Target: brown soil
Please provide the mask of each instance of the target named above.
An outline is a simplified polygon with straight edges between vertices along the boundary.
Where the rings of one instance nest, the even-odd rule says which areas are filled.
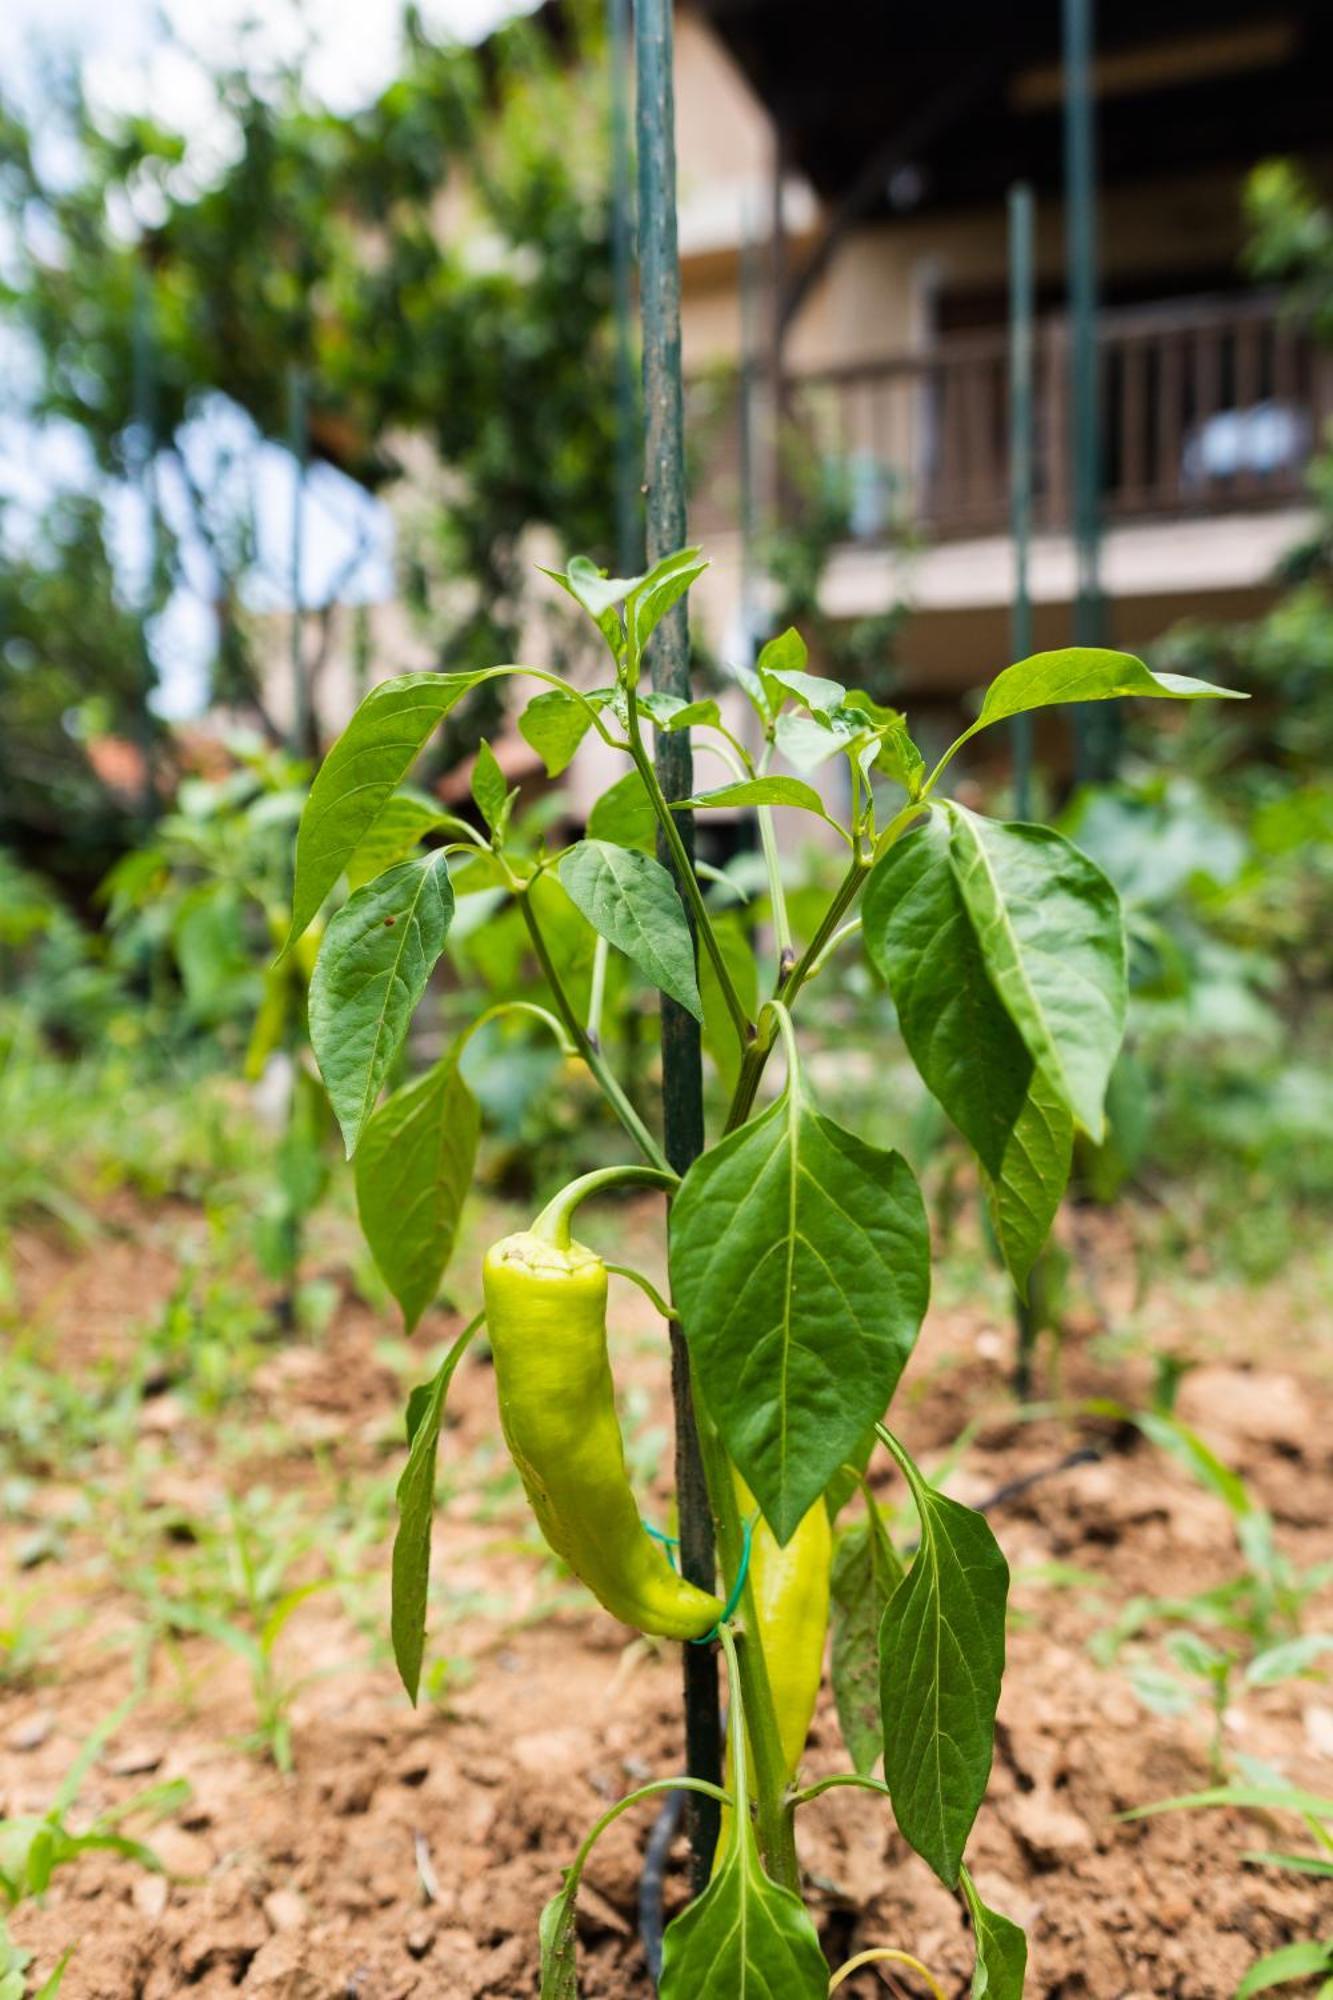
[[[56,1629],[31,1679],[0,1687],[0,1812],[44,1811],[85,1735],[129,1693],[147,1599],[134,1570],[149,1542],[170,1590],[172,1550],[188,1557],[199,1521],[257,1488],[339,1523],[292,1573],[358,1572],[368,1584],[309,1597],[295,1613],[276,1652],[284,1676],[312,1674],[292,1703],[294,1771],[286,1777],[243,1743],[256,1718],[245,1662],[205,1635],[157,1646],[147,1657],[148,1692],[96,1762],[71,1818],[75,1825],[152,1781],[186,1777],[193,1795],[172,1819],[145,1831],[169,1873],[91,1855],[58,1874],[43,1906],[25,1905],[11,1923],[42,1974],[75,1942],[63,2000],[145,2000],[240,1993],[252,2000],[465,2000],[536,1993],[536,1919],[588,1822],[633,1784],[678,1767],[677,1659],[630,1638],[543,1563],[496,1451],[491,1375],[471,1360],[456,1381],[441,1464],[457,1472],[436,1530],[432,1651],[457,1663],[443,1700],[410,1710],[383,1651],[388,1555],[379,1529],[368,1545],[346,1497],[384,1490],[399,1470],[403,1380],[384,1359],[393,1328],[348,1297],[321,1339],[272,1349],[238,1414],[200,1417],[168,1385],[141,1404],[133,1462],[99,1461],[86,1493],[57,1468],[12,1500],[0,1547],[25,1614]],[[1227,2000],[1252,1958],[1329,1920],[1327,1885],[1243,1864],[1246,1849],[1305,1844],[1299,1826],[1225,1811],[1124,1822],[1123,1810],[1207,1784],[1207,1714],[1150,1714],[1119,1666],[1099,1668],[1086,1645],[1137,1592],[1186,1595],[1238,1574],[1227,1511],[1175,1465],[1102,1429],[1107,1457],[1055,1475],[993,1515],[1015,1576],[1013,1629],[993,1779],[970,1854],[982,1894],[1030,1927],[1033,2000]],[[1297,1570],[1333,1558],[1333,1386],[1325,1328],[1293,1326],[1290,1292],[1234,1293],[1196,1273],[1187,1298],[1135,1307],[1118,1223],[1094,1229],[1099,1308],[1198,1361],[1179,1406],[1273,1513],[1282,1550]],[[966,1993],[972,1959],[957,1905],[900,1841],[883,1801],[839,1790],[804,1810],[799,1841],[831,1962],[878,1941],[922,1957],[952,1996]],[[950,1490],[968,1500],[1053,1461],[1090,1434],[1053,1421],[1018,1424],[998,1366],[1009,1336],[985,1307],[934,1310],[896,1414],[908,1445],[932,1464],[969,1421],[977,1427]],[[33,1234],[17,1246],[23,1318],[50,1337],[52,1363],[77,1385],[129,1346],[169,1293],[196,1217],[159,1209],[78,1255]],[[581,1989],[589,1996],[647,1995],[635,1905],[651,1807],[620,1820],[594,1853],[581,1906]],[[1333,1791],[1333,1695],[1310,1676],[1239,1699],[1225,1721],[1228,1753],[1267,1762],[1324,1796]],[[660,1341],[628,1292],[617,1301],[638,1442],[662,1425]],[[1142,1358],[1099,1363],[1091,1312],[1064,1347],[1065,1392],[1144,1398],[1150,1371]],[[831,1700],[824,1699],[807,1765],[816,1774],[844,1764]],[[874,1970],[843,1988],[850,1995],[921,1990]],[[56,1558],[30,1568],[35,1524],[55,1536]],[[1306,1608],[1308,1628],[1331,1627],[1327,1595]],[[441,1314],[418,1337],[422,1354],[450,1330]]]

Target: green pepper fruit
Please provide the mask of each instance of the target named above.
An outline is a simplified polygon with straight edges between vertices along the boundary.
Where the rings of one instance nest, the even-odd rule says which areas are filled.
[[[822,1496],[809,1510],[786,1545],[780,1545],[762,1514],[755,1521],[751,1534],[749,1572],[759,1639],[762,1645],[787,1782],[794,1778],[802,1757],[820,1691],[829,1618],[833,1532]],[[757,1513],[757,1503],[741,1476],[733,1466],[733,1479],[738,1504],[744,1516]],[[725,1809],[713,1866],[714,1874],[725,1856],[730,1834],[730,1809]]]
[[[484,1260],[483,1287],[504,1435],[545,1540],[614,1616],[644,1632],[679,1640],[700,1638],[718,1622],[723,1602],[680,1577],[644,1527],[628,1480],[606,1340],[607,1272],[600,1256],[570,1239],[567,1215],[550,1213],[530,1229],[494,1244]]]
[[[755,1608],[788,1780],[793,1777],[801,1760],[820,1691],[829,1618],[832,1551],[832,1530],[822,1497],[808,1511],[785,1546],[780,1545],[761,1514],[752,1530],[750,1569]],[[755,1511],[756,1502],[738,1473],[733,1473],[737,1499],[743,1513]]]

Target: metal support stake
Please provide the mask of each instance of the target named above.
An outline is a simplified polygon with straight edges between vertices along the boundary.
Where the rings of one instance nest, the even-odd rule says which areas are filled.
[[[639,413],[634,370],[633,227],[632,153],[630,139],[629,73],[630,47],[629,0],[607,0],[608,56],[610,75],[611,215],[616,421],[615,491],[616,562],[621,576],[637,574],[642,560],[643,536],[638,460],[640,434]]]
[[[1034,204],[1031,186],[1023,184],[1011,188],[1009,199],[1010,411],[1010,516],[1014,558],[1014,589],[1011,624],[1011,653],[1014,660],[1026,659],[1033,652],[1033,626],[1029,570],[1033,488],[1034,296]],[[1023,713],[1011,721],[1014,767],[1013,788],[1015,817],[1025,821],[1030,818],[1033,744],[1033,716]]]
[[[638,0],[635,12],[639,194],[640,289],[642,305],[647,555],[650,565],[687,541],[672,56],[671,0]],[[674,1322],[671,1337],[682,1570],[691,1581],[711,1589],[715,1573],[713,1527],[693,1406],[687,1350]],[[704,1130],[700,1032],[695,1019],[666,995],[661,1002],[665,1150],[672,1166],[682,1174],[703,1150]],[[683,1648],[687,1771],[692,1775],[720,1783],[721,1737],[716,1661],[712,1648]],[[654,689],[690,698],[689,638],[684,600],[659,625],[649,650]],[[657,733],[655,757],[659,780],[669,801],[689,797],[694,786],[689,731]],[[693,1882],[697,1893],[707,1885],[720,1822],[716,1803],[691,1794],[689,1822]],[[680,814],[677,823],[688,854],[693,855],[693,816]]]

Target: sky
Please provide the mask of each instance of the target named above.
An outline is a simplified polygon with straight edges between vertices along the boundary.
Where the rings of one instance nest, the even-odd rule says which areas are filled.
[[[30,105],[35,51],[77,55],[91,102],[115,111],[168,106],[170,122],[191,133],[204,169],[213,143],[225,158],[224,136],[204,66],[235,62],[240,53],[256,70],[306,52],[306,78],[313,92],[335,110],[350,111],[374,97],[395,74],[401,39],[401,0],[115,0],[0,0],[0,83]],[[328,467],[312,469],[304,495],[302,598],[310,606],[323,602],[331,578],[345,575],[348,556],[359,541],[367,553],[344,594],[353,600],[382,598],[391,588],[393,551],[388,514]],[[161,684],[157,707],[177,719],[197,713],[204,697],[213,632],[206,602],[206,578],[185,549],[185,565],[197,578],[176,591],[150,638]],[[33,516],[58,484],[86,482],[89,461],[76,435],[35,435],[11,394],[0,414],[0,494]],[[288,605],[294,485],[292,461],[279,447],[256,444],[251,460],[263,571],[251,595],[258,606],[279,610]],[[474,41],[536,0],[419,0],[419,11],[429,32]],[[146,566],[146,514],[136,494],[108,496],[123,585],[131,600]],[[197,441],[204,460],[226,439],[227,425],[246,422],[235,413]],[[5,371],[12,388],[19,375],[8,359]]]

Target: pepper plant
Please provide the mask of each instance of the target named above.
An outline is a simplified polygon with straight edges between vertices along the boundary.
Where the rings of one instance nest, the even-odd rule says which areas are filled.
[[[1078,649],[1037,655],[999,673],[972,724],[929,770],[900,714],[811,671],[795,631],[775,637],[739,681],[756,719],[757,756],[727,726],[717,703],[651,692],[640,674],[653,629],[705,566],[686,548],[635,579],[611,579],[580,558],[556,579],[599,627],[608,652],[607,684],[588,693],[523,665],[389,679],[364,700],[317,776],[298,829],[292,946],[347,874],[360,883],[328,920],[309,991],[310,1036],[356,1172],[362,1224],[410,1329],[435,1297],[473,1170],[480,1120],[459,1061],[473,1022],[427,1073],[383,1096],[463,892],[500,885],[520,910],[548,999],[501,1002],[583,1059],[637,1157],[579,1177],[485,1259],[483,1308],[411,1404],[393,1573],[393,1636],[400,1673],[414,1699],[421,1670],[437,1441],[451,1376],[482,1320],[489,1322],[503,1431],[546,1540],[611,1611],[642,1630],[725,1651],[731,1716],[726,1786],[698,1776],[650,1784],[613,1807],[586,1843],[541,1922],[542,1995],[575,1996],[574,1904],[584,1857],[600,1829],[635,1801],[680,1784],[724,1806],[712,1883],[666,1929],[661,1989],[667,2000],[744,1994],[825,1995],[831,1977],[803,1899],[794,1824],[801,1805],[837,1784],[885,1795],[903,1835],[970,1912],[978,1957],[973,1992],[999,2000],[1021,1995],[1027,1946],[1019,1928],[981,1903],[963,1856],[987,1784],[1005,1649],[1007,1564],[984,1517],[935,1490],[884,1419],[928,1306],[931,1256],[925,1209],[909,1164],[821,1114],[804,1071],[797,1023],[802,992],[840,952],[860,945],[891,991],[904,1041],[925,1082],[975,1153],[1002,1255],[1021,1292],[1064,1191],[1077,1129],[1097,1140],[1126,1008],[1125,936],[1117,893],[1096,865],[1054,829],[985,818],[948,795],[944,783],[963,744],[1006,718],[1059,702],[1223,694],[1116,652]],[[608,1267],[570,1228],[578,1204],[621,1182],[666,1192],[670,1299],[630,1271],[684,1334],[721,1569],[716,1593],[675,1575],[666,1538],[643,1522],[626,1474],[605,1337]],[[497,676],[538,682],[518,725],[557,777],[591,730],[627,761],[582,839],[555,853],[511,841],[512,795],[485,749],[473,785],[485,833],[455,818],[430,850],[394,800],[432,732],[471,689]],[[608,953],[698,1018],[731,1097],[720,1131],[681,1180],[604,1057],[599,1021]],[[646,745],[648,728],[705,733],[731,775],[683,809],[754,811],[770,883],[771,946],[745,961],[715,919],[709,870],[694,866]],[[784,905],[775,814],[816,815],[845,851],[845,871],[811,936],[792,937]],[[832,1617],[834,1690],[853,1769],[803,1786],[798,1772]],[[868,1465],[882,1451],[903,1478],[918,1520],[915,1548],[896,1547],[872,1495]],[[572,907],[586,926],[592,969],[586,1013],[548,943],[548,920]],[[830,1537],[841,1510],[859,1494],[863,1513]],[[777,1094],[762,1094],[776,1052],[784,1066]],[[810,775],[779,775],[778,756]]]

